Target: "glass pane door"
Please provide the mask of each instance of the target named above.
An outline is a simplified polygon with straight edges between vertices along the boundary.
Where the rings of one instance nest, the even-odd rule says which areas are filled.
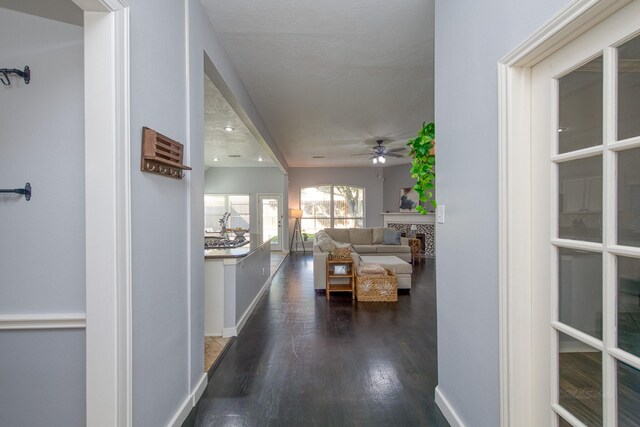
[[[540,181],[532,184],[533,224],[541,224],[536,230],[533,269],[544,269],[542,274],[532,274],[539,289],[548,289],[550,345],[546,357],[551,356],[549,389],[551,408],[549,426],[621,426],[640,425],[640,220],[640,19],[640,5],[633,4],[626,8],[635,12],[615,14],[532,68],[532,175],[541,174]],[[543,221],[536,218],[537,214],[548,215]]]
[[[258,198],[260,225],[263,241],[271,240],[271,250],[282,251],[282,195],[279,194],[271,195],[260,194]]]

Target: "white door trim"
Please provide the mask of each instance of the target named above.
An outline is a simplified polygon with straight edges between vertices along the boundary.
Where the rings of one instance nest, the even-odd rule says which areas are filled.
[[[593,27],[632,0],[575,0],[507,55],[498,62],[499,148],[499,268],[500,411],[501,426],[532,426],[533,408],[534,361],[532,357],[531,341],[533,324],[531,275],[532,269],[531,261],[532,205],[530,201],[532,173],[530,166],[531,140],[530,117],[531,67]]]
[[[129,8],[126,0],[74,0],[84,11],[85,120],[86,311],[86,423],[91,426],[132,426],[132,391],[131,260],[130,153],[129,72]]]

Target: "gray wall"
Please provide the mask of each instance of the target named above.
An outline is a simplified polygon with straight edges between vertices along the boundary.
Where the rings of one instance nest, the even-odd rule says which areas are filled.
[[[384,185],[383,204],[384,212],[398,212],[400,203],[400,189],[403,188],[413,187],[416,183],[416,179],[411,177],[410,170],[412,166],[410,163],[405,165],[398,165],[384,168]],[[429,211],[435,210],[434,209],[430,202],[424,204]],[[432,192],[435,197],[436,194],[435,188]]]
[[[232,98],[231,105],[260,132],[265,142],[271,146],[273,141],[211,25],[198,0],[189,0],[189,51],[185,50],[185,8],[183,2],[172,0],[133,0],[131,8],[131,122],[133,305],[133,421],[136,426],[165,426],[194,389],[203,375],[204,327],[204,261],[203,252],[204,202],[203,84],[206,53],[212,62],[224,95]],[[142,126],[147,126],[185,144],[185,163],[192,167],[183,181],[141,172],[139,168]]]
[[[20,68],[29,65],[34,75],[29,86],[16,76],[10,77],[12,86],[0,85],[0,188],[20,188],[29,180],[33,186],[33,198],[28,202],[19,195],[0,195],[0,315],[25,314],[64,314],[85,312],[84,213],[83,29],[79,27],[0,8],[0,68]],[[0,331],[0,425],[82,426],[85,418],[85,332],[75,330]]]
[[[351,185],[365,188],[365,225],[369,227],[382,226],[383,220],[381,213],[383,212],[383,174],[375,167],[365,167],[355,168],[289,168],[289,208],[300,208],[300,190],[304,187],[322,185]],[[293,223],[289,220],[291,228]]]
[[[498,280],[498,152],[497,61],[567,4],[568,0],[494,0],[483,2],[468,0],[454,2],[436,0],[435,93],[437,140],[438,203],[446,206],[446,224],[438,224],[436,236],[438,329],[438,380],[440,389],[467,426],[499,426]]]
[[[235,168],[222,167],[222,168],[211,167],[205,171],[205,193],[210,194],[246,194],[250,195],[250,228],[255,232],[259,232],[257,220],[258,216],[257,205],[257,194],[262,193],[278,193],[283,195],[283,224],[286,224],[288,200],[287,177],[279,168],[273,167],[257,167]],[[283,231],[283,241],[287,242],[288,229],[284,226]]]

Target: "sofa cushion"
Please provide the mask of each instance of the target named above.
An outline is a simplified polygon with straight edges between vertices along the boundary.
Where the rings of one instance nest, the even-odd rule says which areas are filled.
[[[371,243],[376,244],[383,244],[384,238],[384,234],[385,228],[383,227],[374,227],[373,229],[372,227],[373,242]]]
[[[360,254],[364,254],[375,253],[377,252],[377,246],[375,245],[353,245],[354,250]]]
[[[409,246],[401,245],[377,245],[377,252],[380,253],[409,253],[412,251],[411,250]]]
[[[386,230],[384,232],[384,237],[383,244],[388,245],[400,245],[401,243],[401,235],[402,233],[400,231]]]
[[[335,241],[340,242],[350,242],[349,237],[349,230],[347,229],[331,228],[327,228],[323,230]]]
[[[371,228],[348,228],[349,236],[349,240],[351,244],[356,245],[373,245],[373,233]]]

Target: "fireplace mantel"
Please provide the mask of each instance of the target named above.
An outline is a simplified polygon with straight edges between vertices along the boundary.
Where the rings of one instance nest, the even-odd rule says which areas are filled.
[[[392,212],[390,213],[382,213],[384,220],[384,227],[387,227],[389,223],[400,224],[435,224],[435,213],[428,213],[425,215],[415,212]]]

